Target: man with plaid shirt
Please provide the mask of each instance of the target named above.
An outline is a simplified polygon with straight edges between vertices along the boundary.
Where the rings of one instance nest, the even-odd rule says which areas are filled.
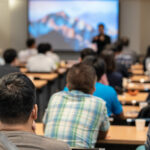
[[[57,93],[52,96],[49,102],[43,121],[45,125],[45,136],[52,138],[58,139],[68,143],[72,147],[76,147],[93,148],[98,139],[105,138],[110,125],[108,120],[107,111],[105,104],[105,102],[101,99],[92,95],[95,89],[94,87],[96,80],[96,74],[94,69],[90,66],[83,64],[77,64],[72,67],[69,71],[67,75],[67,85],[69,92],[62,91]]]

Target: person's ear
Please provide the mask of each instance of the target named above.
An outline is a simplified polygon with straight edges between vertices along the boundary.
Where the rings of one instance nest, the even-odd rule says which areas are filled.
[[[32,111],[32,116],[33,120],[36,120],[37,118],[38,109],[37,104],[35,104]]]
[[[95,90],[95,86],[94,86],[91,91],[91,95],[92,94],[94,93],[96,89]]]
[[[78,59],[80,63],[82,62],[82,58],[80,56],[79,59]]]

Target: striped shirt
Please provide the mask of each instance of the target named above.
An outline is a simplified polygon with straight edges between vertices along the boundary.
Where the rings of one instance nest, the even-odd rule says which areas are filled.
[[[70,92],[59,92],[53,95],[50,100],[47,110],[44,117],[43,121],[46,126],[45,131],[45,136],[52,138],[58,139],[68,143],[71,147],[80,147],[93,148],[97,140],[98,135],[99,131],[104,131],[104,132],[108,130],[110,125],[108,120],[107,111],[105,104],[105,102],[101,99],[97,97],[78,91],[73,90]]]

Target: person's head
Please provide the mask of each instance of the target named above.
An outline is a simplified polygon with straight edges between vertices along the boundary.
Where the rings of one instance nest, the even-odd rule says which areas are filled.
[[[122,42],[123,46],[128,47],[130,43],[130,42],[129,38],[125,37],[123,37],[119,40]]]
[[[87,56],[92,56],[90,55],[94,56],[96,55],[96,54],[92,48],[86,48],[82,50],[80,54],[81,61]]]
[[[46,54],[49,50],[50,52],[51,46],[51,45],[47,43],[42,43],[38,45],[38,49],[37,47],[39,53]]]
[[[31,122],[36,119],[37,115],[37,106],[35,105],[36,103],[36,97],[35,88],[31,80],[23,74],[19,73],[12,73],[2,77],[0,80],[0,121],[2,124],[6,124],[11,126],[16,124],[17,125],[21,124],[22,126],[30,121],[32,121]]]
[[[97,78],[97,80],[98,82],[106,71],[106,66],[104,60],[101,58],[93,56],[87,56],[83,61],[84,64],[91,65],[93,68],[94,66],[94,68],[96,72]]]
[[[27,38],[26,45],[29,49],[30,48],[36,48],[36,42],[34,38],[29,38],[28,40]]]
[[[9,48],[11,49],[6,49],[4,52],[3,57],[5,61],[6,64],[10,64],[15,66],[17,63],[17,53],[15,49]]]
[[[148,46],[146,54],[146,57],[150,57],[150,46]]]
[[[75,65],[68,71],[67,78],[67,86],[70,91],[72,90],[76,90],[81,91],[88,94],[92,94],[94,92],[95,88],[95,84],[97,77],[96,79],[96,74],[94,68],[91,66],[81,63]]]
[[[115,70],[115,56],[113,51],[111,50],[104,50],[101,54],[101,56],[104,60],[106,64],[106,72],[109,73],[116,71]]]
[[[52,51],[52,45],[49,43],[45,43],[45,47],[46,46],[48,51]]]
[[[104,24],[99,24],[98,26],[99,32],[100,34],[104,34],[104,28],[105,28]]]
[[[121,41],[117,41],[116,44],[115,42],[112,48],[113,52],[116,54],[117,54],[121,53],[123,49],[123,45]]]

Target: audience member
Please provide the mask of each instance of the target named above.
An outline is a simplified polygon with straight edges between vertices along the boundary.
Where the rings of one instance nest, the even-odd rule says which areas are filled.
[[[98,138],[105,138],[106,135],[109,128],[109,122],[107,114],[107,110],[105,104],[103,100],[97,97],[92,96],[95,89],[94,87],[96,80],[96,74],[94,68],[88,65],[82,64],[81,63],[73,66],[69,71],[67,75],[67,86],[69,90],[68,92],[62,91],[55,94],[51,97],[47,110],[44,117],[43,121],[45,125],[45,136],[62,140],[68,143],[72,147],[76,147],[93,148]]]
[[[92,48],[87,48],[83,49],[80,53],[80,62],[87,56],[92,56],[90,55],[95,56],[96,56],[96,54]]]
[[[31,38],[27,40],[26,43],[27,49],[23,50],[20,51],[18,55],[20,63],[21,62],[22,63],[26,63],[28,59],[32,56],[36,55],[37,53],[36,44],[35,39]]]
[[[105,101],[106,101],[106,105],[108,114],[108,116],[114,115],[119,118],[123,119],[124,118],[123,115],[123,110],[121,105],[117,97],[117,94],[115,90],[110,86],[104,85],[101,83],[100,84],[101,78],[105,72],[106,70],[106,66],[104,60],[100,58],[97,58],[93,56],[89,56],[87,57],[83,60],[83,63],[93,66],[95,68],[97,76],[97,81],[95,85],[95,89],[96,89],[93,95],[101,98]]]
[[[19,68],[15,67],[18,65],[17,53],[16,50],[12,49],[9,49],[5,50],[5,51],[3,55],[3,57],[5,61],[5,65],[1,65],[0,68],[0,78],[5,75],[13,72],[20,72]]]
[[[128,77],[129,77],[128,69],[125,64],[120,61],[120,59],[118,59],[118,55],[119,57],[122,52],[123,48],[123,44],[122,43],[118,41],[118,42],[115,43],[112,49],[114,51],[115,55],[115,61],[116,67],[116,71],[122,74],[122,76],[127,78]]]
[[[27,62],[27,67],[28,71],[33,72],[51,72],[53,71],[57,68],[55,63],[54,62],[50,57],[46,55],[49,50],[49,46],[47,44],[43,43],[41,44],[39,44],[38,47],[38,54],[29,58]]]
[[[20,73],[14,73],[4,76],[0,81],[0,121],[1,123],[0,128],[0,132],[4,134],[13,143],[21,150],[29,149],[32,150],[38,149],[47,150],[49,149],[56,150],[60,149],[69,150],[69,148],[65,143],[59,142],[55,140],[41,136],[37,136],[35,133],[35,121],[37,117],[37,112],[36,97],[35,88],[32,82],[24,75]]]
[[[118,91],[118,89],[122,88],[122,79],[123,79],[122,75],[118,72],[115,71],[116,68],[114,67],[116,67],[115,62],[115,56],[113,52],[114,51],[108,50],[104,50],[102,53],[101,57],[103,58],[106,64],[106,72],[109,83],[109,85],[113,87]]]
[[[144,71],[150,71],[150,46],[148,46],[147,50],[146,55],[143,62]]]
[[[86,48],[82,50],[80,54],[80,61],[81,63],[83,59],[88,56],[96,56],[96,54],[93,49],[90,48]],[[106,74],[103,74],[102,78],[101,76],[101,83],[106,84],[104,85],[109,85],[109,84]]]
[[[51,44],[47,43],[46,45],[47,45],[48,52],[45,54],[48,56],[53,60],[56,65],[59,65],[60,61],[60,60],[59,56],[55,53],[53,52]]]
[[[120,43],[121,43],[123,47],[122,48],[122,49],[118,55],[116,57],[117,62],[119,62],[121,64],[125,65],[128,70],[131,66],[131,65],[135,63],[137,58],[136,53],[137,52],[133,52],[135,51],[129,49],[129,39],[125,37],[124,37],[120,39],[119,42]]]

